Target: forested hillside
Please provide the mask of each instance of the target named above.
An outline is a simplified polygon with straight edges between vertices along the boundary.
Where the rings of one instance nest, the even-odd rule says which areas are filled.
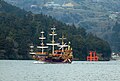
[[[0,59],[31,59],[31,58],[29,54],[29,45],[33,43],[35,45],[39,44],[40,42],[38,39],[39,36],[41,31],[44,30],[46,34],[44,35],[47,37],[47,41],[45,42],[50,42],[50,37],[48,37],[49,32],[50,34],[50,29],[52,26],[56,26],[57,31],[55,32],[58,34],[56,38],[57,41],[59,41],[58,39],[63,33],[71,43],[71,45],[73,48],[74,59],[75,58],[79,58],[79,60],[86,60],[86,56],[88,55],[89,51],[95,51],[101,56],[100,60],[109,60],[111,56],[111,50],[109,44],[105,41],[90,33],[86,33],[85,29],[81,28],[76,28],[74,25],[70,26],[60,22],[52,18],[42,14],[34,14],[30,12],[27,12],[18,8],[14,6],[12,6],[7,3],[3,1],[0,1],[0,40]],[[68,42],[67,40],[66,42]]]
[[[74,24],[79,27],[79,26],[85,28],[87,32],[91,32],[95,34],[101,38],[108,41],[112,48],[113,52],[118,52],[120,51],[119,49],[120,47],[116,46],[116,43],[118,39],[116,37],[116,41],[114,38],[114,41],[111,42],[111,39],[115,36],[110,34],[115,32],[111,30],[115,25],[116,22],[120,15],[120,0],[5,0],[13,5],[17,6],[28,11],[32,11],[34,13],[41,13],[55,17],[56,19],[68,24]],[[106,34],[107,36],[109,38],[106,38]]]

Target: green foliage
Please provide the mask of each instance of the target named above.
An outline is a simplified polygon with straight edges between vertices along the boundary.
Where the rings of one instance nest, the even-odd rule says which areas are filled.
[[[40,42],[38,39],[39,35],[40,37],[40,33],[43,29],[45,32],[45,36],[47,37],[47,41],[46,42],[50,41],[50,37],[48,37],[49,32],[50,34],[50,29],[52,26],[56,26],[57,31],[55,32],[58,34],[56,38],[57,40],[56,42],[60,41],[57,39],[63,34],[67,37],[69,41],[65,41],[67,42],[71,41],[71,45],[73,48],[73,53],[75,58],[79,58],[79,60],[86,60],[86,56],[87,56],[90,50],[95,51],[103,54],[102,58],[104,59],[102,60],[109,60],[111,52],[111,50],[108,43],[95,36],[92,34],[87,34],[84,28],[76,28],[74,25],[70,26],[60,22],[56,20],[51,17],[47,17],[46,15],[38,14],[33,14],[30,12],[26,12],[10,5],[4,2],[5,1],[0,1],[0,3],[2,6],[2,10],[0,13],[0,59],[30,59],[29,50],[29,46],[32,42],[35,45],[39,44]],[[14,15],[13,13],[14,11]],[[12,10],[9,10],[10,9]]]
[[[111,40],[113,41],[110,43],[115,46],[114,47],[115,49],[113,50],[114,52],[120,52],[120,20],[118,20],[118,22],[116,22],[115,26],[113,27],[112,31],[113,30],[112,36],[111,36]],[[120,18],[119,18],[120,19]]]

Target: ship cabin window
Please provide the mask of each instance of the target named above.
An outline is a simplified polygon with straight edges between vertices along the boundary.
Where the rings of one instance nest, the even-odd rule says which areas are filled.
[[[62,52],[55,52],[55,54],[65,54]]]

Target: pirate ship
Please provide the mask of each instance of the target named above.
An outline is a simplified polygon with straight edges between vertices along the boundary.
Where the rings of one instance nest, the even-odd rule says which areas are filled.
[[[56,28],[55,27],[51,28],[51,32],[52,30],[51,34],[48,35],[52,36],[52,42],[50,43],[45,44],[48,46],[45,46],[44,41],[46,38],[45,36],[44,38],[44,31],[41,32],[41,37],[38,38],[41,40],[41,45],[36,47],[38,48],[36,49],[42,49],[40,51],[36,52],[33,51],[34,47],[32,44],[30,47],[30,53],[32,56],[34,60],[35,58],[35,60],[44,62],[49,63],[71,63],[72,61],[73,56],[72,53],[72,49],[70,45],[70,41],[67,46],[65,42],[64,44],[64,40],[67,39],[63,36],[60,38],[58,38],[62,41],[60,45],[60,43],[56,43],[55,41],[55,37],[57,34],[55,32]],[[50,52],[45,52],[44,49],[49,49],[47,48],[52,47]],[[58,50],[55,49],[56,47],[57,49]]]

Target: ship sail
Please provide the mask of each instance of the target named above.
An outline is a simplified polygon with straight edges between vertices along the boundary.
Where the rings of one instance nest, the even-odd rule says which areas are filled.
[[[38,49],[42,49],[42,52],[41,53],[39,52],[36,54],[46,54],[46,52],[44,52],[44,49],[49,47],[47,46],[45,46],[43,41],[47,38],[45,37],[44,36],[44,31],[41,32],[42,36],[38,38],[41,40],[41,46],[37,46]]]
[[[65,42],[64,44],[64,40],[66,39],[64,36],[63,34],[61,38],[58,38],[62,41],[61,45],[59,45],[57,46],[61,48],[58,49],[62,49],[62,53],[64,51],[64,47],[68,47],[68,44],[67,46]]]
[[[41,37],[38,38],[41,40],[41,46],[37,46],[38,49],[42,49],[42,51],[40,52],[33,52],[34,46],[32,44],[30,47],[30,54],[33,55],[39,55],[46,54],[48,53],[44,52],[44,49],[48,48],[48,46],[45,46],[44,41],[46,38],[45,36],[44,38],[44,31],[41,32]]]
[[[51,45],[52,47],[52,54],[54,54],[54,50],[55,46],[59,45],[59,43],[55,43],[55,40],[54,39],[57,34],[55,32],[56,28],[55,27],[51,28],[52,32],[52,33],[48,35],[52,36],[52,43],[47,43],[47,45]]]
[[[33,52],[34,46],[32,44],[30,47],[30,53],[31,55],[35,55],[37,53]]]

